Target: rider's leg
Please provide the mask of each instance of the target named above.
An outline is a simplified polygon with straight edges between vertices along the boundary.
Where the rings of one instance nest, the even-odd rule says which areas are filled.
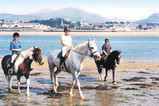
[[[11,58],[11,63],[9,69],[9,70],[10,75],[13,71],[14,61],[17,56],[16,54],[13,54]]]
[[[62,49],[62,56],[60,60],[60,68],[62,69],[63,68],[62,64],[65,60],[65,54],[67,53],[68,47],[64,46]]]
[[[60,60],[60,68],[62,69],[63,68],[62,64],[64,61],[65,60],[63,56],[62,56]]]

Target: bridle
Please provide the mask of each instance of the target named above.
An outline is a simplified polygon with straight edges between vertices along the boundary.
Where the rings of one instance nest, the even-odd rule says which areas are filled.
[[[38,62],[38,55],[40,54],[36,53],[35,49],[36,50],[35,46],[34,48],[34,52],[33,50],[34,54],[33,52],[33,58],[35,62]]]
[[[94,54],[99,51],[92,52],[93,47],[90,47],[89,43],[88,42],[88,47],[91,53],[92,54],[88,56],[93,57],[94,57]]]
[[[91,55],[87,55],[85,56],[94,57],[94,54],[99,51],[92,52],[93,47],[90,47],[89,43],[88,42],[88,49],[91,53]],[[81,55],[86,55],[82,53],[73,49],[73,51]]]
[[[115,59],[117,63],[117,65],[120,61],[121,56],[119,57],[118,55],[116,59]],[[119,53],[119,55],[120,55],[120,54]]]

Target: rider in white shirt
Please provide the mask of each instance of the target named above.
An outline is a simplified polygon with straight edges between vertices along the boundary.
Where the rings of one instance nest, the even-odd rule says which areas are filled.
[[[62,64],[65,60],[65,56],[68,50],[72,49],[73,47],[72,43],[72,39],[70,35],[69,36],[70,29],[67,27],[65,27],[64,30],[65,34],[61,36],[61,43],[63,47],[62,50],[62,57],[60,61],[60,68],[62,68]]]

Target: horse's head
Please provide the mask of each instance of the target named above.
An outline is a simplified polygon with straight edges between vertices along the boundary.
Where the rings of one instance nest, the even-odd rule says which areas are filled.
[[[42,52],[40,48],[38,47],[32,47],[34,48],[33,53],[33,57],[34,61],[40,64],[41,65],[45,64],[44,63],[42,59]]]
[[[114,54],[113,55],[118,65],[119,64],[120,64],[121,55],[121,51],[114,51],[110,54]]]
[[[92,41],[88,39],[88,53],[90,56],[91,57],[92,57],[96,60],[94,61],[99,61],[101,58],[101,56],[99,52],[98,51],[97,47],[95,43],[95,41]]]

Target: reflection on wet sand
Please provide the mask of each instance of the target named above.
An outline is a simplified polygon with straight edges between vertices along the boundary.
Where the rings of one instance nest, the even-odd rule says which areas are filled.
[[[80,78],[81,88],[84,95],[86,99],[82,100],[79,97],[78,90],[76,86],[73,93],[74,97],[70,97],[68,93],[71,85],[70,85],[72,81],[72,78],[70,74],[63,74],[59,75],[59,85],[58,92],[57,94],[53,94],[51,90],[52,89],[51,82],[49,75],[43,74],[47,72],[43,71],[34,71],[32,76],[30,78],[30,96],[31,97],[27,98],[25,93],[26,91],[26,84],[21,85],[22,94],[18,94],[17,90],[17,86],[15,78],[13,78],[13,92],[11,93],[8,92],[6,79],[3,75],[2,70],[0,70],[0,105],[12,106],[13,105],[24,105],[28,106],[37,105],[53,105],[57,106],[62,105],[66,106],[79,105],[103,106],[116,105],[130,105],[151,104],[149,103],[155,104],[159,103],[159,92],[158,94],[159,86],[159,76],[158,69],[150,69],[152,70],[144,69],[135,69],[129,70],[117,70],[116,73],[116,77],[117,85],[113,85],[112,80],[111,71],[109,74],[108,72],[108,77],[107,81],[99,81],[98,78],[97,71],[82,71]],[[42,73],[37,75],[36,73]],[[26,80],[22,80],[23,83]]]

